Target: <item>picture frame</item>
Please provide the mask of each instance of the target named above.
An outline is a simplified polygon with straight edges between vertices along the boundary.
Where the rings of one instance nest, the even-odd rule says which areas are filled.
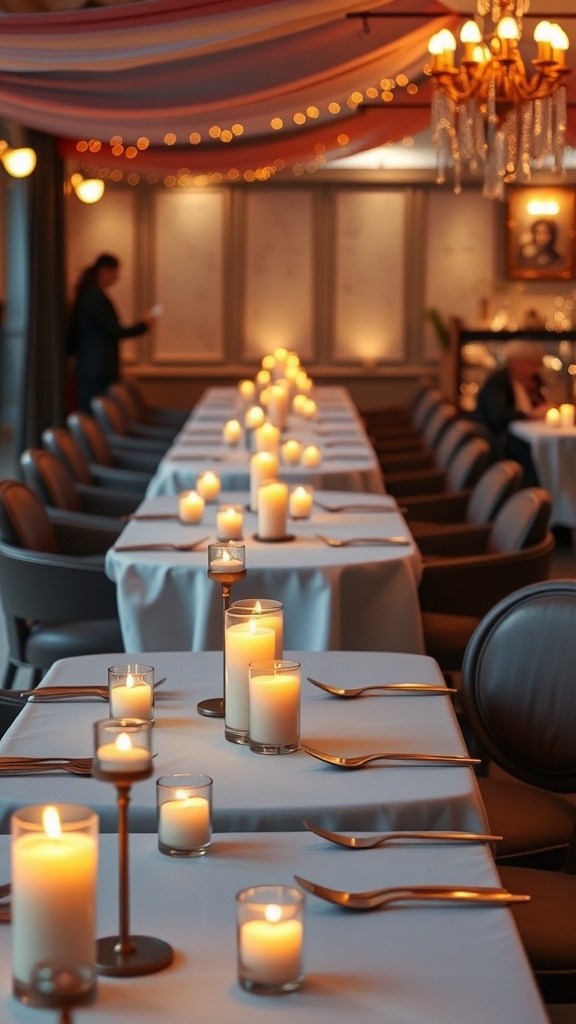
[[[506,272],[508,278],[530,280],[565,280],[575,277],[575,192],[569,188],[555,187],[514,188],[509,192],[506,234]]]

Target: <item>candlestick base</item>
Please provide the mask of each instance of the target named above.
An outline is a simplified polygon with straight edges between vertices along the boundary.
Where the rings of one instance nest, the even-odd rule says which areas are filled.
[[[219,698],[215,698],[205,699],[197,703],[197,710],[200,715],[207,717],[220,718],[224,718],[225,714],[225,709],[223,696]]]
[[[256,533],[252,535],[254,540],[260,543],[286,543],[291,542],[295,540],[295,534],[286,534],[281,537],[261,537]]]
[[[131,947],[130,952],[122,952],[118,949],[120,940],[118,936],[109,936],[98,940],[96,950],[96,966],[98,974],[108,976],[134,976],[152,973],[159,971],[170,965],[173,959],[174,952],[171,946],[162,940],[151,937],[138,935],[131,935],[128,940]]]

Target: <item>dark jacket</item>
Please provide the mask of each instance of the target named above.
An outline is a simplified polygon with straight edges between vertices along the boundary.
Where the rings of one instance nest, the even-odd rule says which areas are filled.
[[[78,294],[71,317],[68,348],[69,354],[77,356],[77,376],[106,376],[113,380],[119,376],[119,341],[123,338],[141,335],[147,330],[147,325],[142,321],[124,328],[120,322],[114,306],[102,289],[95,286],[82,289]]]

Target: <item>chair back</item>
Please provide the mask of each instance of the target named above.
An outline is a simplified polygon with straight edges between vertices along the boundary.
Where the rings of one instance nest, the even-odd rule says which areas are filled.
[[[554,580],[532,584],[507,596],[488,612],[474,633],[468,645],[462,666],[462,697],[465,715],[479,741],[491,759],[507,772],[528,784],[556,792],[576,792],[576,688],[574,684],[574,668],[576,661],[576,580]]]
[[[62,427],[45,428],[42,434],[42,441],[44,448],[58,458],[73,478],[80,483],[88,485],[93,484],[93,478],[88,460],[82,447],[70,432]]]
[[[506,499],[518,491],[522,478],[522,468],[519,463],[512,460],[502,460],[487,468],[474,487],[467,503],[465,518],[468,523],[477,525],[491,522]]]
[[[77,512],[81,511],[81,503],[72,477],[60,460],[50,452],[43,449],[28,449],[21,454],[20,460],[24,481],[38,496],[42,502],[52,507]]]
[[[86,413],[79,411],[74,411],[67,416],[67,424],[72,435],[82,448],[90,464],[92,462],[102,466],[112,467],[114,463],[113,453],[105,434],[93,417]]]
[[[434,449],[437,445],[449,426],[457,418],[457,410],[451,403],[442,401],[433,409],[422,430],[422,438],[426,446],[430,449]]]
[[[49,553],[58,553],[56,534],[45,507],[39,497],[24,483],[14,480],[1,480],[0,485],[0,539],[8,544],[25,549]]]
[[[484,439],[474,437],[459,446],[446,468],[446,488],[450,493],[473,487],[484,471],[488,463],[490,455],[490,446]]]
[[[138,422],[143,418],[141,412],[140,408],[131,391],[125,386],[123,382],[118,381],[109,385],[107,389],[107,393],[119,407],[128,421]]]
[[[412,413],[412,423],[415,429],[422,431],[423,428],[428,418],[439,404],[444,401],[442,394],[438,389],[430,388],[424,392]]]
[[[533,487],[521,490],[507,499],[494,519],[487,543],[487,553],[519,551],[539,543],[546,537],[551,511],[551,495],[542,488]]]
[[[91,398],[91,406],[94,416],[104,433],[108,435],[113,434],[124,436],[129,436],[129,428],[127,419],[123,411],[117,403],[109,395],[99,395]]]
[[[435,449],[434,457],[437,467],[441,469],[447,469],[450,463],[461,446],[470,439],[477,436],[474,426],[469,421],[463,420],[455,420],[449,424],[442,434],[440,439]]]

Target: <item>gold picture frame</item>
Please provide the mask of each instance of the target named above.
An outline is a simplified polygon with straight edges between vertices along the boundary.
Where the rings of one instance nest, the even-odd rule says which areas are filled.
[[[507,276],[512,279],[543,280],[564,280],[574,277],[575,265],[575,193],[572,189],[557,187],[528,187],[512,189],[509,194],[506,239]]]

